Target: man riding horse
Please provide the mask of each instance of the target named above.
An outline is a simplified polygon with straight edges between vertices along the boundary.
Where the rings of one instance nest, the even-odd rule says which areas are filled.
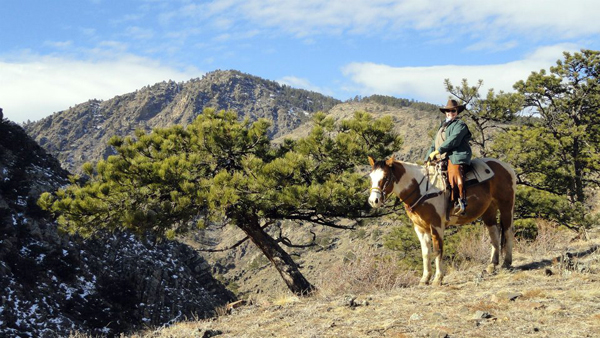
[[[465,122],[457,118],[458,114],[465,109],[465,105],[459,105],[456,100],[448,100],[446,107],[440,107],[440,111],[445,113],[446,119],[441,124],[433,140],[432,145],[427,154],[426,161],[432,161],[437,158],[447,163],[448,180],[452,189],[451,195],[451,199],[456,205],[456,212],[463,213],[467,205],[466,193],[464,181],[465,167],[471,164],[472,151],[468,141],[471,139],[471,134]]]

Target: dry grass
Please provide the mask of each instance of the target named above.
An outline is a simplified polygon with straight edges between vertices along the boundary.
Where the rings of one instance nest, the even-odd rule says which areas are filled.
[[[296,296],[288,294],[287,294],[276,298],[273,302],[273,305],[281,306],[285,306],[291,304],[299,302],[301,300]]]
[[[532,288],[534,289],[529,289],[524,291],[522,296],[520,297],[523,299],[538,299],[547,297],[545,291],[539,288]]]
[[[382,255],[382,251],[360,245],[357,245],[353,248],[351,257],[347,257],[342,261],[332,266],[332,268],[322,272],[318,278],[317,287],[322,295],[335,295],[351,293],[370,293],[383,291],[387,291],[416,284],[418,280],[416,271],[405,271],[400,269],[398,260],[396,255]]]
[[[526,278],[516,283],[510,279],[510,274],[500,274],[486,278],[478,285],[472,282],[459,283],[458,280],[475,271],[462,271],[460,276],[449,276],[449,284],[440,288],[412,286],[388,291],[381,291],[359,297],[357,303],[368,300],[368,305],[350,306],[344,303],[344,296],[316,297],[282,305],[250,306],[231,316],[220,317],[216,320],[181,324],[160,330],[155,337],[184,337],[186,331],[189,336],[202,336],[203,332],[222,332],[215,337],[441,337],[476,337],[480,336],[511,337],[520,336],[543,337],[591,337],[600,335],[600,312],[597,307],[598,298],[583,296],[587,290],[596,288],[597,280],[585,282],[581,279],[552,276],[540,281],[534,278],[538,286],[532,288]],[[507,291],[523,293],[515,301],[507,300],[495,301],[494,296]],[[530,270],[526,274],[537,275],[540,271]]]
[[[536,240],[520,247],[515,254],[514,270],[501,270],[493,275],[483,274],[489,252],[489,245],[479,234],[466,239],[463,248],[472,252],[464,255],[476,257],[485,249],[485,262],[464,264],[449,272],[442,287],[418,287],[415,275],[421,272],[405,272],[398,270],[395,258],[383,256],[375,249],[359,246],[354,247],[352,253],[316,279],[320,292],[313,297],[299,299],[283,289],[275,289],[271,295],[255,295],[249,305],[236,309],[231,315],[223,315],[210,320],[184,322],[165,328],[139,333],[129,337],[219,337],[485,337],[594,337],[600,334],[600,252],[589,249],[600,245],[600,234],[587,242],[567,242],[562,232],[553,233],[551,227]],[[573,258],[589,265],[591,269],[584,271],[561,271],[563,267],[552,264],[552,256],[567,251],[585,252]],[[348,294],[353,294],[352,302],[348,302]],[[517,297],[505,297],[510,293]],[[553,240],[556,246],[549,245]]]

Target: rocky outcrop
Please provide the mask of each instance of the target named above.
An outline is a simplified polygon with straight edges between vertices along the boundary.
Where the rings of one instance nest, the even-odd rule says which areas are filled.
[[[156,127],[164,127],[176,124],[187,124],[194,120],[205,108],[232,110],[238,113],[241,119],[246,118],[252,121],[261,118],[268,118],[272,123],[269,133],[272,137],[283,135],[308,120],[314,112],[328,110],[340,101],[320,94],[287,86],[236,71],[215,71],[207,74],[202,78],[180,83],[171,81],[159,83],[106,101],[91,100],[25,126],[27,133],[61,162],[65,168],[72,172],[79,172],[82,164],[88,161],[96,161],[111,154],[112,150],[106,146],[111,136],[116,135],[124,136],[133,134],[136,129],[149,130]]]
[[[89,240],[60,233],[55,224],[35,203],[42,191],[52,191],[68,183],[67,172],[17,125],[3,120],[0,128],[0,336],[13,337],[42,337],[67,336],[70,331],[78,330],[95,335],[113,335],[152,325],[162,325],[180,319],[197,316],[203,318],[214,314],[216,308],[224,305],[235,297],[213,278],[206,262],[191,249],[183,244],[172,242],[154,243],[149,240],[142,241],[128,234],[116,233]]]

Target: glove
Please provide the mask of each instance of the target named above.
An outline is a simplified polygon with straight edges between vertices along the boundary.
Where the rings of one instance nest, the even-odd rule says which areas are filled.
[[[429,154],[429,159],[430,161],[434,159],[438,154],[439,156],[439,151],[437,150],[435,150]]]

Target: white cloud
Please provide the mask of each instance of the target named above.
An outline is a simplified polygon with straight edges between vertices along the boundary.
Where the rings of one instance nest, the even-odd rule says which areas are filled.
[[[562,59],[564,51],[577,52],[572,45],[554,45],[540,48],[523,59],[503,64],[467,66],[448,65],[421,67],[395,67],[388,65],[365,62],[356,62],[345,65],[342,69],[343,75],[349,78],[352,83],[346,87],[347,91],[357,91],[364,95],[380,94],[415,99],[427,102],[444,102],[448,96],[443,84],[445,79],[449,79],[454,85],[459,85],[463,78],[467,79],[470,84],[475,84],[480,78],[485,82],[481,92],[483,94],[487,89],[492,88],[497,91],[512,92],[514,83],[520,80],[525,80],[531,72],[549,68],[555,64],[557,60]]]
[[[115,53],[120,54],[126,52],[129,47],[129,44],[118,41],[112,40],[105,40],[107,41],[102,41],[98,43],[97,47],[88,51],[87,52],[97,56],[102,55],[106,57],[112,57]]]
[[[311,84],[309,80],[304,78],[301,78],[293,76],[286,76],[276,81],[279,83],[283,85],[287,85],[292,87],[304,89],[314,91],[319,91],[319,88]]]
[[[0,84],[0,105],[4,110],[4,115],[12,121],[19,122],[30,120],[38,120],[54,112],[66,109],[70,106],[92,99],[109,99],[117,95],[134,91],[144,86],[170,79],[176,81],[185,81],[191,78],[201,76],[201,72],[193,68],[182,71],[161,64],[153,60],[127,55],[123,55],[107,60],[76,60],[47,56],[30,56],[19,61],[0,61],[0,76],[3,80]]]
[[[73,45],[73,41],[71,40],[67,40],[69,41],[45,41],[43,45],[59,49],[63,49],[71,47]]]
[[[527,35],[534,39],[545,38],[549,36],[569,38],[600,33],[600,25],[593,24],[600,15],[600,9],[595,0],[574,0],[567,2],[560,0],[538,0],[516,1],[494,0],[487,1],[473,0],[340,0],[290,0],[286,1],[274,0],[215,0],[198,5],[184,5],[178,15],[200,19],[210,18],[230,22],[247,21],[256,26],[273,28],[302,37],[321,34],[339,34],[343,32],[366,34],[393,34],[400,33],[408,29],[446,35],[464,35],[483,40],[509,38],[510,34],[520,34]]]
[[[291,87],[303,89],[316,92],[327,95],[331,95],[331,90],[323,89],[317,86],[312,84],[308,79],[291,76],[286,76],[276,81],[283,85],[287,85]]]
[[[150,39],[154,37],[154,33],[153,30],[149,29],[142,28],[137,26],[130,26],[132,27],[128,27],[125,31],[125,35],[130,37],[134,39],[145,40],[146,40]]]

